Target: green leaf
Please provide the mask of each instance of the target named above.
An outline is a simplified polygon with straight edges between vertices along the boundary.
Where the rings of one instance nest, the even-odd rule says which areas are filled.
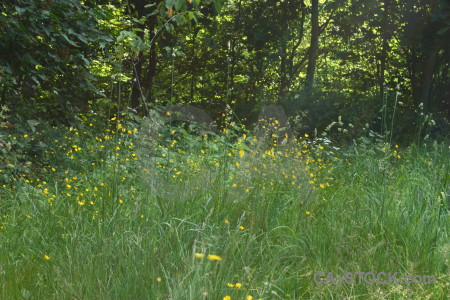
[[[90,65],[90,61],[87,59],[82,55],[81,58],[85,63],[86,66],[89,66]]]
[[[168,23],[166,23],[165,26],[166,30],[169,32],[173,30],[174,28],[172,24]]]
[[[88,41],[85,36],[81,35],[82,34],[77,34],[78,39],[82,41],[83,43],[88,44]]]
[[[175,5],[175,10],[180,12],[182,11],[186,11],[187,9],[186,0],[176,0]]]
[[[200,1],[202,0],[193,0],[193,3],[192,1],[195,10],[198,10],[199,9]]]
[[[32,80],[38,85],[40,85],[40,83],[35,76],[31,76]]]
[[[62,33],[61,32],[61,36],[70,44],[74,46],[78,46],[74,41],[70,40],[66,34]]]
[[[6,63],[6,65],[3,65],[1,66],[3,70],[4,71],[9,74],[13,74],[13,72],[9,64]]]
[[[175,4],[175,1],[178,1],[176,0],[166,0],[165,5],[167,9],[168,9],[172,8]]]
[[[223,0],[214,0],[214,6],[217,14],[219,14],[221,11],[223,4]]]
[[[23,14],[26,10],[25,8],[20,8],[22,7],[15,6],[15,9],[19,15],[19,16]]]
[[[184,22],[184,18],[180,15],[176,15],[174,18],[175,21],[177,25],[182,25]]]
[[[33,133],[34,132],[36,131],[35,125],[36,127],[39,123],[38,121],[34,120],[28,120],[26,121]]]
[[[108,42],[112,42],[114,41],[110,36],[106,35],[99,35],[98,38]]]
[[[362,137],[361,140],[363,143],[367,145],[371,143],[371,140],[365,137]]]

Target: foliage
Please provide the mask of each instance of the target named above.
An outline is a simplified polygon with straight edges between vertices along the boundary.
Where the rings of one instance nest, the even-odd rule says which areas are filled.
[[[304,122],[302,129],[312,135],[316,128],[320,133],[341,114],[359,129],[369,122],[372,130],[382,134],[387,131],[385,122],[393,121],[394,128],[399,128],[393,138],[412,142],[415,136],[403,129],[422,102],[424,115],[431,113],[444,124],[448,116],[449,51],[446,46],[449,32],[449,7],[447,1],[416,1],[402,0],[368,1],[319,1],[318,30],[313,49],[311,43],[313,12],[311,4],[302,0],[248,2],[215,0],[201,1],[170,0],[89,1],[19,1],[3,1],[0,23],[6,29],[0,36],[1,95],[3,104],[7,104],[26,120],[37,119],[36,114],[66,121],[76,115],[76,110],[109,117],[112,111],[129,109],[141,115],[162,104],[195,103],[217,118],[229,104],[248,127],[254,123],[259,106],[271,104],[282,105],[292,118],[301,115]]]
[[[94,79],[88,71],[88,67],[93,59],[100,54],[100,49],[113,40],[99,28],[97,20],[104,17],[102,11],[88,8],[76,0],[63,1],[59,0],[49,1],[20,1],[3,1],[1,5],[0,25],[3,29],[0,38],[0,68],[1,72],[0,91],[2,103],[10,106],[20,115],[32,116],[43,115],[58,118],[71,116],[65,113],[76,105],[80,109],[84,109],[88,99],[95,95],[96,89],[92,83]]]

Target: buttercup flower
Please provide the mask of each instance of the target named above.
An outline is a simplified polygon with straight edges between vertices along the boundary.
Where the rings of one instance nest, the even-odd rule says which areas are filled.
[[[212,254],[209,254],[207,257],[208,260],[215,261],[221,261],[222,259],[220,256]]]

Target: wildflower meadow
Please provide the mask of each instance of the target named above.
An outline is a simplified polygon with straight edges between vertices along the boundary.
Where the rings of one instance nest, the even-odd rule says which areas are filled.
[[[227,118],[219,132],[194,134],[179,126],[152,127],[143,119],[140,125],[116,115],[103,124],[82,123],[78,128],[49,126],[9,135],[10,141],[36,149],[41,165],[24,164],[23,170],[12,169],[13,160],[1,170],[0,275],[0,299],[324,299],[357,297],[367,299],[445,299],[448,294],[449,238],[449,204],[448,200],[450,153],[448,144],[432,143],[423,147],[357,143],[344,149],[335,146],[325,138],[312,139],[307,135],[261,144],[262,138]],[[359,281],[356,272],[396,274],[397,281],[371,282],[369,276]],[[418,276],[412,283],[401,282],[403,277]],[[279,121],[267,119],[267,126],[277,127]],[[432,275],[433,282],[419,281]],[[338,280],[347,273],[347,280]]]

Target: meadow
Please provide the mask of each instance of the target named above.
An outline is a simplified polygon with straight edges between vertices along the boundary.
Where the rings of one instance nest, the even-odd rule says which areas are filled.
[[[25,162],[18,154],[5,156],[0,176],[0,299],[353,299],[446,299],[449,288],[450,243],[449,230],[450,153],[448,144],[431,142],[419,145],[403,146],[377,141],[357,141],[347,147],[339,147],[326,138],[314,139],[305,134],[298,138],[276,139],[264,142],[240,125],[229,123],[218,133],[193,134],[182,127],[168,126],[157,129],[112,117],[107,125],[85,122],[77,128],[58,126],[41,128],[36,124],[9,134],[10,148],[26,149],[41,163]],[[378,282],[368,275],[358,282],[357,272],[397,273],[398,281]],[[269,125],[277,127],[276,120],[269,120]],[[414,280],[408,283],[405,278],[411,275]]]

